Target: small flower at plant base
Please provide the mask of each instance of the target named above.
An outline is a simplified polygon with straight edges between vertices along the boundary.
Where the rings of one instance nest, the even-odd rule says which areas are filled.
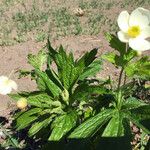
[[[119,40],[125,43],[129,43],[129,46],[133,49],[137,51],[142,51],[149,50],[150,48],[150,42],[147,40],[146,40],[149,36],[150,38],[150,11],[146,9],[140,7],[136,9],[131,13],[131,15],[126,11],[122,11],[119,16],[117,21],[118,23],[118,25],[121,31],[118,32],[118,36]]]
[[[5,95],[9,94],[10,92],[11,94],[12,89],[17,90],[17,86],[16,82],[12,80],[5,76],[0,76],[0,94]]]
[[[17,107],[20,109],[25,109],[27,106],[28,105],[27,100],[26,98],[20,98],[17,102]]]

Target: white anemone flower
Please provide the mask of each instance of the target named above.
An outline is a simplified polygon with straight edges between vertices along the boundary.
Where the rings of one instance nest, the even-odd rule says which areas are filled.
[[[129,46],[133,49],[137,51],[142,51],[149,50],[150,48],[150,42],[147,40],[146,39],[150,37],[150,11],[146,9],[140,7],[136,9],[129,15],[130,14],[126,11],[122,11],[119,16],[117,21],[118,23],[118,25],[121,31],[118,32],[118,36],[119,40],[125,43],[129,43]]]
[[[0,76],[0,94],[5,95],[6,95],[10,93],[11,93],[12,89],[17,90],[17,83],[16,85],[15,81],[9,79],[8,77],[4,76]]]

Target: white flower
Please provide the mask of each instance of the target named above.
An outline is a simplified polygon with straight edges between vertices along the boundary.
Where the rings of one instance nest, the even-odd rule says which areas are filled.
[[[150,42],[145,39],[149,37],[150,37],[150,11],[146,9],[140,7],[136,9],[131,13],[131,15],[126,11],[122,11],[119,16],[117,21],[118,23],[118,25],[121,31],[118,32],[118,36],[119,40],[125,43],[129,43],[129,46],[133,49],[137,51],[142,51],[149,50],[150,48]]]
[[[9,79],[8,77],[4,76],[0,76],[0,94],[5,95],[6,95],[10,93],[11,93],[12,89],[17,90],[17,85],[14,81]]]

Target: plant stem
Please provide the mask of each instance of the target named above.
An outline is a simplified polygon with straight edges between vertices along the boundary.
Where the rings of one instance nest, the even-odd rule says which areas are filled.
[[[118,91],[120,89],[122,77],[123,75],[124,68],[122,67],[121,71],[120,72],[118,84]]]
[[[120,89],[122,78],[124,69],[123,65],[122,68],[120,72],[118,84],[118,91]],[[128,43],[126,43],[125,54],[127,53],[128,47]],[[125,74],[123,85],[124,84],[126,83],[126,72]]]
[[[123,85],[127,84],[126,83],[127,76],[125,71],[124,81]],[[126,43],[126,46],[125,53],[127,53],[128,47],[128,43]]]

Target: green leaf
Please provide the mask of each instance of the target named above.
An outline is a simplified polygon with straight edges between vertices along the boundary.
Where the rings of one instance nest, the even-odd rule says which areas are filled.
[[[47,89],[47,85],[46,87],[45,83],[42,78],[38,77],[36,79],[36,83],[39,90],[42,91],[46,91]]]
[[[146,104],[148,105],[144,105],[140,107],[130,110],[130,111],[133,117],[134,115],[139,121],[144,120],[150,119],[150,105]]]
[[[142,125],[140,121],[142,119],[138,117],[140,116],[135,115],[134,116],[132,112],[131,114],[128,110],[128,112],[122,112],[124,113],[124,117],[128,119],[138,127],[142,129],[145,133],[150,134],[150,131]]]
[[[50,54],[50,55],[56,64],[57,65],[58,73],[59,78],[61,82],[65,89],[71,92],[74,85],[78,80],[80,75],[82,74],[82,76],[81,78],[83,79],[90,76],[95,75],[101,68],[101,62],[100,60],[94,61],[96,57],[97,51],[97,49],[94,49],[89,52],[88,52],[82,57],[77,61],[74,61],[74,58],[72,53],[70,52],[68,56],[65,50],[62,46],[60,46],[58,52],[51,47],[50,42],[48,43],[48,47]],[[83,71],[83,75],[82,73]]]
[[[34,121],[38,119],[38,115],[41,111],[42,113],[42,109],[38,108],[34,108],[32,109],[31,109],[25,112],[19,116],[16,120],[16,126],[17,130],[19,130],[23,129],[28,126]]]
[[[46,61],[47,59],[47,55],[45,51],[44,50],[40,50],[37,55],[29,54],[28,57],[28,63],[32,65],[34,68],[39,69],[41,70],[43,65]]]
[[[101,112],[93,117],[89,119],[83,123],[74,130],[69,137],[70,138],[85,138],[90,137],[96,133],[107,121],[111,118],[113,114],[113,110],[112,109],[108,109],[106,110],[105,110]]]
[[[98,73],[102,68],[102,61],[100,59],[96,59],[98,60],[93,61],[90,65],[83,70],[83,74],[82,72],[79,78],[80,80],[84,80],[85,78],[90,77],[96,75],[96,73]]]
[[[147,105],[148,104],[144,103],[144,101],[136,99],[135,97],[130,97],[124,101],[122,107],[122,109],[130,110],[133,109],[143,106]]]
[[[102,56],[103,59],[108,61],[112,63],[113,64],[115,64],[115,60],[116,54],[112,52],[108,52],[110,53],[107,53],[103,55]]]
[[[75,90],[72,96],[72,99],[77,100],[85,100],[85,101],[90,99],[90,97],[94,94],[95,96],[95,94],[97,95],[102,94],[100,95],[107,93],[108,93],[108,91],[104,86],[98,85],[93,85],[83,84],[79,84],[79,85]]]
[[[106,33],[106,38],[110,44],[111,47],[119,52],[119,55],[114,53],[110,54],[112,53],[109,53],[103,56],[103,58],[109,61],[117,66],[121,66],[123,67],[127,65],[136,55],[136,52],[130,48],[127,49],[127,53],[126,50],[126,44],[120,41],[117,37],[118,36],[113,35],[109,33]]]
[[[25,77],[31,74],[31,71],[25,70],[19,70],[19,79],[23,77]]]
[[[150,79],[150,64],[149,57],[145,56],[140,59],[134,62],[129,63],[126,67],[125,70],[126,74],[130,77],[145,79]]]
[[[47,46],[50,56],[54,59],[55,59],[55,55],[58,53],[52,48],[49,38],[47,42]]]
[[[111,119],[105,129],[102,135],[104,137],[122,137],[125,135],[124,131],[125,133],[124,129],[125,131],[123,124],[123,117],[120,112],[116,112]]]
[[[52,125],[53,130],[52,131],[51,136],[49,138],[50,141],[57,141],[59,140],[68,132],[74,127],[75,127],[77,119],[77,115],[76,112],[73,111],[69,113],[62,116],[56,118]]]
[[[47,116],[45,117],[44,115],[42,116],[38,119],[38,122],[35,122],[29,130],[28,132],[29,136],[33,136],[34,135],[38,132],[43,128],[44,128],[49,125],[49,124],[52,120],[53,119],[49,116]]]
[[[45,89],[48,89],[52,95],[52,96],[56,97],[54,96],[59,96],[60,92],[61,94],[61,89],[50,79],[46,73],[41,71],[37,69],[36,72],[37,75],[42,79],[44,83],[47,88]]]
[[[51,98],[48,94],[41,92],[35,92],[33,93],[29,93],[31,94],[27,97],[27,101],[28,101],[30,105],[34,106],[41,107],[45,106],[50,107],[51,103],[53,102],[52,97]]]
[[[8,95],[14,100],[17,100],[18,102],[19,99],[24,97],[25,98],[26,98],[29,105],[39,107],[50,107],[51,104],[53,100],[52,97],[50,97],[47,93],[38,91],[33,91],[35,92],[29,92],[25,94],[21,93],[16,94],[12,94]]]
[[[59,79],[59,78],[56,72],[50,68],[49,67],[46,71],[46,72],[49,77],[57,86],[61,88],[61,90],[64,90],[64,88],[60,80]]]
[[[133,95],[134,95],[134,94],[136,90],[136,86],[134,82],[132,81],[130,82],[125,84],[120,87],[120,91],[121,90],[123,95],[125,95],[125,99]]]
[[[125,52],[126,46],[126,44],[122,42],[114,35],[107,32],[105,35],[106,38],[110,44],[110,46],[114,49],[118,51],[122,54],[126,53]]]

